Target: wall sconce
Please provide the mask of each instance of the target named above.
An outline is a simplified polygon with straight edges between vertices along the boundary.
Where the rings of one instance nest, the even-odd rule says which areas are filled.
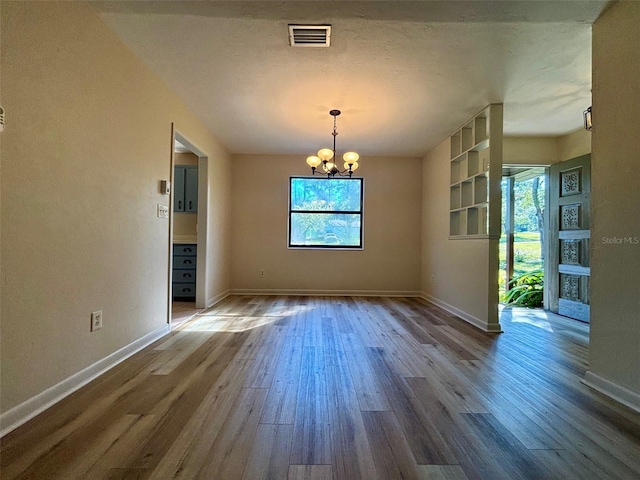
[[[592,130],[592,107],[590,106],[583,112],[584,118],[584,128],[589,131]]]

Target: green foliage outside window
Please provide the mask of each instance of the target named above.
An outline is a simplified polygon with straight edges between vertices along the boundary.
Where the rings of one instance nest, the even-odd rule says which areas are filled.
[[[531,308],[541,308],[543,304],[544,275],[542,270],[526,273],[514,278],[511,283],[511,288],[505,293],[505,304],[520,306]]]
[[[289,237],[289,247],[362,248],[362,198],[363,184],[361,178],[339,179],[292,177],[290,184]]]

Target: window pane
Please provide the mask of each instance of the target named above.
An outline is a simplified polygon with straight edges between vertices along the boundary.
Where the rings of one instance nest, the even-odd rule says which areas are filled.
[[[315,246],[338,247],[361,247],[361,214],[355,214],[298,213],[291,212],[290,246]],[[328,183],[333,183],[331,179]]]
[[[322,178],[318,179],[308,178],[291,178],[291,210],[336,211],[361,211],[361,179],[330,179]]]

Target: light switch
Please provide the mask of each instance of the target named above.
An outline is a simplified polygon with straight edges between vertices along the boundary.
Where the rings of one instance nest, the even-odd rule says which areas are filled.
[[[157,204],[157,217],[160,218],[169,218],[169,210],[168,206],[159,204]]]

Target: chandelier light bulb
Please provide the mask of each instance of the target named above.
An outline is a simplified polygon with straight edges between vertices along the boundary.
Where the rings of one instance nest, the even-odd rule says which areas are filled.
[[[324,148],[320,150],[319,150],[317,155],[321,160],[326,161],[330,160],[332,159],[334,154],[332,150],[328,148]]]
[[[359,166],[357,162],[355,162],[351,164],[347,162],[345,162],[344,165],[345,170],[355,171],[358,167]]]
[[[315,168],[323,161],[317,156],[308,156],[306,162],[310,167]]]
[[[344,161],[348,164],[355,164],[359,159],[359,155],[355,152],[346,152],[343,156]]]

